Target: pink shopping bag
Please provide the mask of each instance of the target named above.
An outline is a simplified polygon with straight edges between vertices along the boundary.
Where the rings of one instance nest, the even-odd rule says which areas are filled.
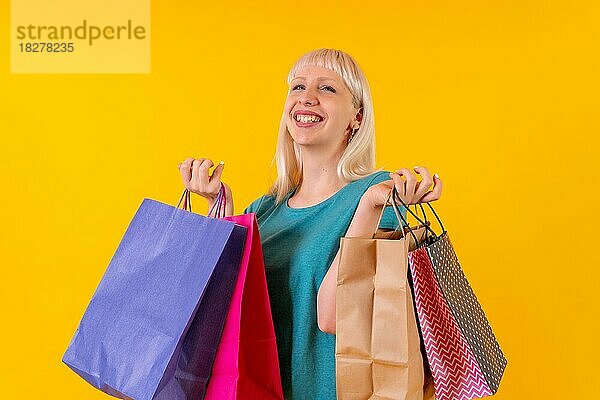
[[[261,243],[255,213],[222,218],[248,228],[246,241],[239,273],[213,367],[206,394],[205,400],[232,400],[236,399],[279,400],[283,398],[276,342],[268,294]]]

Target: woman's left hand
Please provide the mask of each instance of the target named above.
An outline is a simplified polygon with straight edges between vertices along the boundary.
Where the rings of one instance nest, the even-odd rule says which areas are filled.
[[[381,182],[372,186],[366,191],[364,195],[373,207],[383,206],[388,198],[390,191],[395,186],[401,199],[408,205],[413,204],[431,202],[437,200],[441,197],[442,185],[442,181],[436,173],[433,178],[426,167],[414,167],[414,171],[423,178],[418,183],[416,174],[406,168],[402,168],[390,174],[390,180]],[[432,190],[428,190],[433,183],[434,186]]]

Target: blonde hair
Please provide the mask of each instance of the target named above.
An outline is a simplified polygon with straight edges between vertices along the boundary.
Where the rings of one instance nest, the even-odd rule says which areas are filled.
[[[289,72],[287,79],[288,86],[300,69],[307,65],[314,65],[330,69],[340,75],[351,93],[353,105],[358,109],[362,107],[362,121],[359,128],[344,151],[337,165],[337,176],[345,181],[355,181],[375,172],[375,136],[373,106],[370,90],[367,79],[355,60],[348,54],[340,50],[323,48],[306,53],[298,59]],[[286,126],[286,111],[284,107],[279,129],[275,155],[273,160],[276,164],[278,174],[275,181],[269,190],[269,195],[274,195],[276,204],[281,203],[287,194],[302,183],[302,160],[299,146],[294,142]]]

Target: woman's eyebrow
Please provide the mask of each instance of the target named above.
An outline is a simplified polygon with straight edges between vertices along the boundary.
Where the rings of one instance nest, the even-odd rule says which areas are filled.
[[[320,81],[330,81],[336,83],[338,82],[335,79],[327,77],[318,77],[317,80]],[[306,80],[306,78],[302,76],[300,76],[293,78],[292,81],[299,79],[304,80]]]

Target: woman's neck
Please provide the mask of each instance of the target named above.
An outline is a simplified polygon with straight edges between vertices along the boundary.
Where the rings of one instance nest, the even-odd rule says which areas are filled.
[[[348,183],[337,177],[337,166],[344,149],[337,152],[323,153],[311,152],[303,149],[302,153],[303,171],[302,183],[292,196],[303,203],[315,203],[323,200],[331,196]]]

